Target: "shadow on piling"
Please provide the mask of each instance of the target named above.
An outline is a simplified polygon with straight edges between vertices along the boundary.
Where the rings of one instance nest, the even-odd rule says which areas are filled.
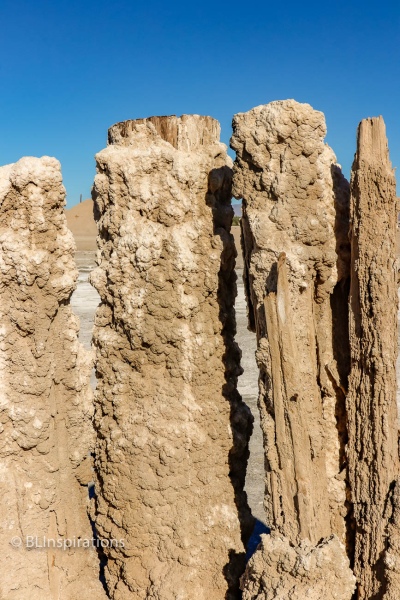
[[[240,365],[241,351],[235,341],[236,325],[234,302],[237,293],[235,265],[236,251],[231,228],[233,213],[231,202],[232,170],[227,166],[211,170],[209,176],[209,190],[206,196],[206,203],[212,210],[214,235],[220,237],[223,246],[221,251],[218,290],[219,318],[222,328],[221,334],[224,342],[225,383],[221,392],[230,406],[230,421],[233,438],[233,444],[228,456],[230,480],[234,491],[235,503],[240,523],[242,541],[245,549],[254,527],[255,520],[248,505],[246,493],[244,489],[249,449],[248,445],[253,427],[253,416],[237,390],[237,378],[242,372]],[[243,574],[246,563],[246,552],[229,551],[229,560],[224,569],[224,575],[228,585],[226,600],[236,600],[242,596],[239,587],[239,578]]]

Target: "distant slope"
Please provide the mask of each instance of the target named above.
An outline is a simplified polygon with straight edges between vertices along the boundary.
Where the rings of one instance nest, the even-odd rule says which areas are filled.
[[[93,202],[90,198],[80,203],[70,209],[66,210],[67,223],[74,236],[77,246],[77,250],[80,251],[96,250],[96,246],[97,226],[93,214]]]
[[[93,199],[87,199],[66,211],[67,221],[69,227],[74,235],[75,236],[97,236],[97,226],[94,219],[93,212]]]

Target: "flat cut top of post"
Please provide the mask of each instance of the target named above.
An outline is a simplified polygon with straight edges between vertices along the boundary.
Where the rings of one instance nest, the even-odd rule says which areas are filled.
[[[385,124],[382,116],[362,119],[359,125],[357,135],[357,154],[356,158],[358,162],[363,161],[376,164],[387,164],[391,169],[391,164],[389,158],[389,152]]]
[[[183,115],[179,117],[173,115],[169,116],[154,116],[143,119],[129,120],[117,123],[108,129],[108,143],[118,145],[129,146],[134,135],[137,131],[137,125],[151,123],[160,137],[178,150],[190,151],[199,147],[214,144],[219,142],[220,134],[220,126],[218,121],[209,116],[191,115]]]

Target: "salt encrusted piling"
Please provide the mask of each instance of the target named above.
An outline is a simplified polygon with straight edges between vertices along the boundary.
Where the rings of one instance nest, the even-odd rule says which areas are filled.
[[[397,215],[395,178],[390,161],[383,118],[363,119],[358,128],[357,151],[352,169],[351,192],[351,255],[350,326],[351,356],[352,366],[347,400],[349,477],[351,486],[351,498],[354,509],[355,533],[354,571],[358,582],[358,600],[381,599],[386,589],[384,570],[386,561],[392,568],[399,559],[399,542],[395,539],[399,521],[397,508],[392,519],[392,497],[395,480],[399,477],[398,436],[398,420],[396,402],[397,317],[398,296],[395,264],[396,254],[396,229]],[[384,556],[389,542],[391,546],[389,558]],[[391,593],[400,595],[400,588]]]
[[[0,535],[1,559],[0,597],[9,600],[76,600],[84,591],[89,598],[106,598],[99,580],[99,563],[96,550],[78,549],[63,550],[51,547],[54,543],[71,545],[93,537],[87,513],[87,484],[92,475],[87,457],[92,447],[93,438],[91,425],[92,395],[89,384],[91,359],[78,342],[78,321],[71,311],[69,300],[76,283],[77,273],[73,258],[74,246],[72,235],[67,228],[64,212],[65,194],[58,161],[48,157],[38,158],[24,158],[14,164],[0,168],[0,422],[1,504]]]
[[[234,196],[244,199],[242,223],[250,322],[257,333],[258,343],[257,359],[260,368],[259,397],[267,465],[265,502],[268,523],[293,541],[307,538],[314,543],[334,532],[345,541],[345,474],[343,441],[338,430],[338,412],[344,409],[343,388],[347,365],[337,364],[332,329],[334,316],[331,306],[335,295],[343,298],[341,317],[346,319],[347,308],[345,286],[348,275],[348,248],[343,234],[343,244],[337,244],[335,231],[348,206],[348,185],[341,174],[332,150],[323,142],[326,131],[324,115],[305,104],[287,101],[271,103],[234,116],[232,146],[237,154],[234,170]]]
[[[98,479],[95,521],[100,535],[124,540],[125,548],[107,549],[106,579],[111,599],[185,599],[208,600],[237,597],[238,579],[244,568],[244,545],[252,525],[243,488],[251,417],[236,390],[240,354],[234,341],[235,251],[230,229],[233,213],[231,206],[231,170],[224,145],[219,142],[219,123],[209,117],[185,115],[181,117],[157,117],[120,123],[109,129],[109,147],[98,154],[94,196],[99,221],[98,266],[91,277],[103,300],[96,314],[94,341],[97,353],[96,429],[97,439],[95,466]]]
[[[343,574],[345,598],[351,598],[354,582],[343,545],[349,544],[346,523],[346,445],[345,396],[349,367],[347,311],[349,264],[348,225],[348,184],[342,175],[333,152],[323,141],[326,131],[324,116],[307,105],[290,100],[261,106],[235,116],[231,144],[237,155],[234,168],[233,196],[243,199],[242,236],[245,267],[244,274],[249,310],[249,325],[256,331],[258,342],[257,359],[260,370],[259,387],[259,405],[265,446],[266,482],[265,505],[268,524],[295,547],[307,538],[313,547],[325,538],[328,552],[334,547],[331,564],[340,549],[345,567]],[[251,564],[258,560],[257,552],[243,579],[244,598],[251,598]],[[276,577],[284,576],[278,569]]]

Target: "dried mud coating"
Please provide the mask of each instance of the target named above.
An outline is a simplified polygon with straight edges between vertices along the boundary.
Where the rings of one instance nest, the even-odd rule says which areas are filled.
[[[65,194],[58,161],[50,157],[22,159],[17,163],[0,168],[0,396],[1,402],[0,447],[1,466],[0,493],[2,500],[0,527],[2,555],[0,598],[7,600],[77,600],[84,590],[88,597],[100,599],[105,597],[99,578],[99,562],[95,550],[24,549],[26,536],[37,536],[39,546],[44,538],[57,539],[92,538],[92,532],[87,513],[87,484],[92,473],[87,458],[93,441],[91,422],[93,401],[89,385],[91,358],[77,341],[78,321],[71,311],[69,300],[78,276],[73,259],[74,247],[72,235],[68,230],[64,213]],[[22,546],[14,549],[9,542],[16,537],[21,538]]]
[[[233,302],[236,292],[234,268],[235,252],[230,228],[233,212],[231,206],[231,173],[224,145],[219,142],[219,124],[207,116],[159,117],[117,124],[109,131],[110,146],[98,154],[94,196],[99,222],[99,265],[91,277],[103,300],[96,314],[95,334],[97,383],[95,426],[98,433],[95,464],[97,475],[96,526],[100,535],[124,540],[125,548],[107,550],[106,580],[111,599],[208,600],[237,597],[238,579],[244,568],[244,550],[241,533],[246,540],[252,525],[243,489],[251,417],[236,390],[240,354],[233,340],[235,325]]]
[[[266,464],[265,506],[268,524],[295,544],[306,538],[314,544],[335,533],[342,543],[346,542],[346,495],[344,392],[348,363],[345,353],[346,347],[347,289],[349,250],[346,238],[348,223],[348,185],[341,173],[333,152],[323,141],[326,131],[324,115],[308,105],[288,100],[257,107],[234,117],[231,145],[237,155],[234,167],[233,196],[243,199],[242,238],[245,265],[244,274],[248,300],[250,326],[256,331],[258,342],[257,359],[260,370],[259,387],[259,405],[263,432]],[[341,360],[337,360],[337,342],[331,332],[338,322]]]
[[[243,600],[351,600],[355,587],[355,578],[349,567],[349,562],[343,546],[334,535],[313,547],[309,541],[303,541],[299,547],[293,547],[285,537],[274,532],[270,535],[263,535],[261,543],[256,552],[248,563],[243,580]]]
[[[384,581],[384,560],[392,505],[390,499],[394,484],[399,475],[396,392],[397,322],[397,286],[395,264],[396,223],[397,217],[395,179],[389,157],[384,121],[380,117],[361,121],[358,131],[357,150],[352,170],[351,193],[351,242],[352,248],[350,310],[350,333],[352,366],[347,404],[349,435],[348,449],[349,469],[355,525],[355,547],[354,570],[358,583],[358,600],[381,598],[386,588]],[[391,551],[393,564],[393,546]]]

